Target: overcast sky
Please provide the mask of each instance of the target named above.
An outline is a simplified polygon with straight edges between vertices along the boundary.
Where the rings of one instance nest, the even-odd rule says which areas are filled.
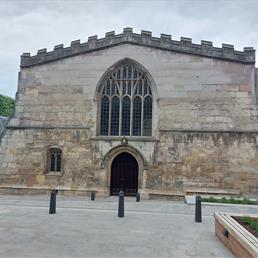
[[[69,46],[71,41],[78,39],[85,42],[89,36],[96,35],[100,38],[104,36],[106,32],[114,30],[117,34],[122,32],[124,27],[132,27],[137,34],[142,30],[151,30],[154,36],[158,36],[162,33],[171,34],[173,39],[179,40],[181,36],[192,38],[194,43],[198,43],[202,40],[213,41],[215,46],[221,47],[222,43],[234,44],[236,50],[241,50],[245,47],[252,46],[258,50],[258,0],[235,0],[213,1],[209,0],[191,1],[164,1],[158,0],[146,1],[118,1],[102,1],[98,0],[92,1],[48,1],[28,0],[8,1],[0,0],[0,94],[14,97],[16,92],[20,58],[20,53],[29,52],[34,56],[38,49],[45,48],[52,50],[55,45],[62,44]]]

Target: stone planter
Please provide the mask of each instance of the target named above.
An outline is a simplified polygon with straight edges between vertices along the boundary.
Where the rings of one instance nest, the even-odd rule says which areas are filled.
[[[232,214],[220,212],[214,212],[215,222],[215,234],[232,253],[237,257],[258,257],[258,239],[252,234],[248,231],[235,220],[231,217],[233,216],[240,217],[246,215],[253,217],[258,217],[258,215],[240,214]]]

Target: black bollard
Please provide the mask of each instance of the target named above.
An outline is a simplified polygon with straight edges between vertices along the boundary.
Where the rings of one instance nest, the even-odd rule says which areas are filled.
[[[50,201],[49,214],[55,214],[56,212],[56,195],[58,192],[58,190],[55,190],[55,189],[51,191]]]
[[[94,201],[95,199],[95,192],[91,192],[91,201]]]
[[[125,192],[121,191],[119,193],[119,197],[118,212],[118,217],[124,217],[124,193]]]
[[[136,197],[136,202],[140,202],[140,194],[141,193],[137,192]]]
[[[196,197],[195,213],[195,222],[200,222],[198,223],[202,222],[202,217],[201,202],[201,197],[202,196],[198,195]]]

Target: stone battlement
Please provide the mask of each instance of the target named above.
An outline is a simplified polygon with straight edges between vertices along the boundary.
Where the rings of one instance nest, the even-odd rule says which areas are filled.
[[[68,57],[99,50],[105,48],[125,43],[151,47],[164,50],[190,54],[225,60],[250,64],[255,64],[255,50],[251,47],[245,47],[243,51],[235,51],[233,45],[226,44],[222,44],[222,48],[213,47],[213,42],[202,40],[200,45],[192,43],[192,39],[190,38],[181,37],[180,41],[172,40],[171,35],[161,34],[160,37],[153,37],[151,32],[142,30],[140,34],[133,33],[133,28],[124,28],[123,33],[116,35],[114,31],[108,32],[105,34],[105,38],[98,39],[97,36],[92,36],[88,38],[88,42],[82,43],[78,40],[72,41],[70,47],[66,47],[62,44],[55,46],[53,51],[47,52],[46,48],[38,50],[37,55],[31,56],[30,53],[23,53],[21,56],[21,62],[20,66],[23,68],[55,61]]]

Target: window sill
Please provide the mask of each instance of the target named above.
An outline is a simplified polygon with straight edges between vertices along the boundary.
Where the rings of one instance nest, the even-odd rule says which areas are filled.
[[[160,140],[153,138],[155,137],[145,136],[113,136],[95,136],[97,137],[92,137],[91,140],[102,141],[122,141],[124,138],[129,141],[133,141],[150,142],[156,142]]]
[[[61,172],[48,172],[44,174],[47,176],[62,176],[63,173]]]

